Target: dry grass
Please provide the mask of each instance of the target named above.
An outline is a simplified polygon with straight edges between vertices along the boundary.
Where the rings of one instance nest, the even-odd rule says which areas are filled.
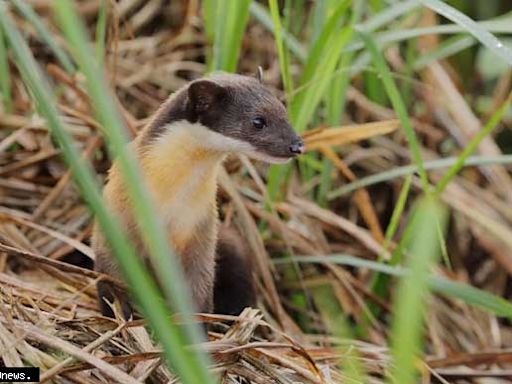
[[[222,177],[220,194],[222,218],[242,231],[252,252],[258,278],[259,310],[247,310],[238,318],[199,314],[199,320],[217,324],[209,342],[201,346],[214,355],[214,371],[231,383],[244,376],[250,383],[344,382],[340,362],[356,347],[358,359],[375,384],[382,382],[388,362],[388,330],[391,297],[379,298],[368,288],[369,270],[332,265],[301,266],[299,280],[285,268],[273,265],[270,256],[292,252],[300,256],[345,253],[372,260],[388,257],[395,244],[383,247],[383,234],[402,183],[399,178],[333,200],[324,208],[310,197],[319,180],[313,177],[307,185],[294,178],[288,183],[285,200],[266,210],[265,167],[245,159],[229,159]],[[101,317],[97,307],[94,284],[99,277],[89,269],[95,256],[88,245],[92,219],[77,192],[42,119],[33,116],[32,103],[15,69],[11,70],[14,113],[0,113],[0,355],[5,365],[18,366],[29,364],[41,367],[43,381],[70,383],[141,382],[150,377],[154,383],[174,382],[172,374],[161,363],[159,351],[140,321],[126,322]],[[205,42],[196,1],[176,2],[165,8],[162,0],[122,1],[110,21],[105,64],[127,127],[135,134],[168,94],[204,72]],[[447,242],[453,269],[440,265],[437,275],[468,283],[509,299],[511,292],[512,256],[512,178],[504,165],[469,168],[449,185],[441,197],[452,210]],[[479,377],[495,378],[494,383],[508,382],[512,376],[512,336],[510,322],[452,299],[435,295],[428,304],[426,357],[421,363],[424,382],[485,383]],[[347,92],[351,112],[343,120],[356,124],[381,121],[368,126],[360,140],[378,133],[388,134],[368,141],[347,143],[337,130],[307,131],[307,146],[334,162],[333,182],[336,186],[410,162],[402,133],[394,131],[394,112],[367,99],[356,80]],[[414,91],[428,112],[417,112],[412,121],[422,140],[425,160],[439,159],[441,143],[450,138],[463,146],[482,125],[466,102],[449,64],[432,63],[422,73],[423,77],[414,84]],[[18,17],[17,24],[29,38],[34,54],[45,66],[59,95],[58,107],[84,159],[90,159],[102,179],[109,165],[98,124],[94,119],[80,77],[71,77],[55,63],[30,25]],[[251,22],[244,38],[239,72],[254,73],[258,64],[266,68],[264,81],[280,93],[280,76],[273,38],[259,23]],[[351,338],[333,336],[326,313],[319,309],[316,297],[326,289],[352,324],[367,326],[364,334]],[[499,80],[490,102],[499,106],[510,91],[510,70]],[[98,1],[83,1],[80,7],[82,16],[94,26]],[[49,0],[31,0],[31,4],[54,30],[48,10]],[[479,155],[492,156],[502,153],[491,136],[479,148]],[[403,65],[398,50],[388,49],[387,58],[396,71]],[[367,316],[369,303],[381,309],[377,318]],[[419,180],[413,178],[413,194],[420,190]],[[435,183],[442,173],[430,172],[430,180]],[[293,300],[299,294],[307,301],[302,306]],[[410,213],[408,204],[401,225]],[[503,124],[510,130],[510,119]]]

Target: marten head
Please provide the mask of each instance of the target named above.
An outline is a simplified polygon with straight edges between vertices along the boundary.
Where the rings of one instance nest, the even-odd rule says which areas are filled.
[[[302,140],[293,130],[287,118],[286,110],[282,103],[255,77],[227,74],[217,74],[210,77],[193,81],[174,95],[169,100],[157,113],[150,126],[148,134],[153,137],[161,135],[182,123],[188,124],[188,129],[206,146],[220,151],[241,153],[257,159],[273,163],[285,162],[304,152],[304,145]]]

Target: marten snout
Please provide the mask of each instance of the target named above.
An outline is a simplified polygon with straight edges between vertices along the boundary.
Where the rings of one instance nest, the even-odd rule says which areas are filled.
[[[300,155],[304,153],[305,149],[303,140],[300,138],[296,138],[289,147],[290,152],[294,155]]]

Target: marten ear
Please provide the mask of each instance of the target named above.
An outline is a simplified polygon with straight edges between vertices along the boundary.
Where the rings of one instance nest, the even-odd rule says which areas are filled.
[[[210,108],[219,100],[226,95],[226,89],[213,81],[209,80],[198,80],[191,83],[188,90],[189,99],[192,107],[196,112],[205,112]]]

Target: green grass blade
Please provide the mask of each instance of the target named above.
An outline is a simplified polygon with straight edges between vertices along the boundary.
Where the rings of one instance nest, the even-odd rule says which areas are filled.
[[[227,0],[216,0],[214,3],[216,12],[214,34],[213,53],[212,66],[211,70],[220,70],[230,72],[236,71],[242,38],[247,23],[249,12],[250,0],[239,0],[235,2]],[[211,4],[208,4],[208,12],[213,12]]]
[[[416,376],[416,359],[421,352],[423,325],[429,288],[428,279],[432,268],[436,263],[440,255],[438,236],[437,223],[441,223],[444,232],[447,219],[447,211],[439,202],[427,196],[420,200],[415,210],[409,227],[412,235],[409,251],[409,257],[406,263],[410,272],[402,278],[398,287],[393,308],[394,315],[392,323],[391,339],[393,364],[391,372],[391,381],[395,383],[414,383]]]
[[[321,61],[318,64],[317,69],[311,80],[311,85],[303,97],[295,97],[293,103],[290,107],[290,118],[295,129],[299,133],[304,131],[311,120],[316,109],[328,87],[333,73],[336,68],[342,47],[351,39],[352,33],[352,28],[345,27],[333,38],[332,43],[329,47],[328,52],[323,53]]]
[[[378,47],[411,39],[418,37],[429,35],[454,34],[467,33],[466,29],[456,24],[445,24],[430,27],[426,27],[386,31],[375,33],[375,42]],[[512,15],[510,16],[504,16],[490,20],[475,23],[480,27],[492,33],[503,33],[508,34],[512,33]],[[285,31],[283,31],[283,40],[287,47],[301,62],[305,62],[308,55],[306,47],[302,44],[293,36]],[[253,2],[250,7],[251,13],[267,30],[273,32],[273,26],[271,18],[268,12],[264,7],[257,3]],[[386,23],[388,17],[386,14],[384,20],[373,23],[371,18],[367,23],[360,24],[360,28],[368,32],[380,27]],[[354,41],[343,48],[343,53],[345,54],[363,49],[366,45],[361,41]],[[407,6],[404,10],[408,11]]]
[[[318,37],[326,20],[326,17],[329,11],[329,2],[326,0],[319,0],[314,3],[309,20],[309,27],[311,30],[309,37],[308,35],[309,44],[312,44]]]
[[[341,124],[341,121],[345,107],[346,99],[346,91],[350,83],[351,77],[349,72],[343,72],[344,69],[350,67],[354,56],[353,54],[349,54],[345,55],[342,55],[338,64],[337,71],[341,71],[341,74],[336,76],[332,79],[332,83],[329,94],[325,101],[327,112],[327,121],[329,125],[334,126]],[[360,21],[363,11],[363,1],[358,1],[353,4],[349,22],[352,27]]]
[[[107,18],[108,14],[108,8],[109,4],[108,0],[101,0],[98,15],[96,27],[96,57],[99,64],[103,63],[105,51]]]
[[[512,66],[512,49],[503,44],[503,43],[488,31],[466,15],[449,5],[439,0],[420,0],[422,4],[439,14],[454,22],[466,30],[483,44],[497,55],[502,58]]]
[[[336,73],[332,80],[324,100],[326,108],[326,123],[331,126],[336,126],[341,124],[346,101],[346,92],[350,83],[351,77],[349,72],[343,72],[344,69],[350,67],[355,54],[350,53],[341,57],[337,66]],[[323,158],[324,167],[320,176],[321,182],[317,197],[317,202],[322,205],[325,205],[327,201],[327,194],[331,187],[331,172],[332,165],[329,159]],[[353,26],[359,21],[362,15],[362,1],[357,1],[352,7],[349,23]]]
[[[74,48],[75,56],[81,70],[85,76],[88,92],[97,115],[102,124],[112,152],[117,158],[134,211],[138,219],[139,228],[154,264],[156,273],[166,297],[172,305],[173,310],[180,312],[185,321],[181,327],[183,334],[183,341],[187,340],[196,343],[201,342],[201,334],[198,326],[192,321],[190,297],[184,279],[182,269],[171,251],[162,226],[147,192],[141,180],[139,169],[133,153],[128,151],[126,147],[126,135],[114,104],[113,100],[105,86],[105,77],[90,52],[83,25],[68,0],[59,0],[54,3],[55,15],[68,41]],[[186,377],[189,382],[209,382],[211,378],[207,370],[208,360],[203,353],[194,354],[189,351],[185,355],[187,363],[180,368],[182,377]]]
[[[359,179],[344,186],[330,192],[326,197],[330,200],[335,199],[349,194],[360,188],[365,188],[380,183],[413,174],[418,172],[418,167],[414,165],[407,165],[409,166],[396,167],[389,170]],[[501,155],[499,156],[473,156],[464,161],[464,166],[480,166],[501,164],[502,165],[512,164],[512,155]],[[451,167],[456,163],[458,158],[454,157],[440,159],[426,162],[424,164],[426,171],[441,169]]]
[[[289,59],[288,54],[284,47],[283,38],[281,31],[281,22],[279,12],[279,7],[276,0],[269,0],[269,6],[272,18],[274,35],[278,53],[278,57],[280,66],[281,74],[285,92],[287,100],[290,104],[292,95],[293,87],[292,78],[289,69]]]
[[[300,133],[304,131],[313,118],[315,112],[330,84],[338,62],[342,49],[350,40],[353,32],[351,27],[344,27],[338,32],[335,27],[351,1],[344,0],[338,7],[331,17],[324,28],[327,32],[322,31],[318,40],[323,39],[318,44],[318,48],[314,48],[309,57],[313,57],[306,66],[310,65],[315,62],[316,70],[313,71],[313,65],[310,69],[304,70],[306,74],[301,77],[301,82],[307,82],[309,86],[307,92],[303,89],[294,95],[292,102],[289,106],[288,110],[291,123],[295,130]],[[277,192],[281,188],[283,179],[281,175],[288,174],[290,167],[285,165],[282,171],[275,170],[276,166],[272,166],[269,175],[273,177],[268,182],[269,197],[272,199],[278,196]],[[304,165],[304,158],[298,160]],[[316,57],[317,53],[320,57],[318,61]]]
[[[29,3],[24,0],[12,0],[12,2],[18,11],[27,21],[31,23],[37,32],[40,39],[46,43],[62,66],[68,73],[75,73],[75,67],[68,55],[58,44],[39,16],[34,12]]]
[[[450,297],[458,299],[477,308],[491,312],[500,317],[512,318],[512,303],[500,297],[495,295],[463,283],[454,282],[444,278],[433,276],[429,278],[429,286],[435,292]],[[286,258],[273,259],[272,262],[277,265],[286,264],[292,262],[297,262],[303,264],[322,264],[327,263],[343,265],[358,268],[362,268],[396,277],[402,277],[408,274],[408,270],[401,267],[393,266],[344,254],[331,254],[333,255],[315,256],[301,256]]]
[[[340,306],[337,298],[333,291],[333,287],[329,284],[312,289],[312,293],[315,304],[327,328],[329,334],[340,338],[349,339],[353,339],[354,335],[347,320],[346,315]],[[361,363],[361,358],[357,347],[351,347],[347,350],[339,350],[342,357],[340,364],[343,374],[344,382],[349,383],[366,383],[368,379],[365,375],[364,368]]]
[[[205,32],[208,42],[212,44],[214,40],[216,20],[217,11],[216,10],[216,0],[203,0],[203,5],[202,9],[203,15],[203,21]]]
[[[387,250],[392,240],[398,229],[406,204],[412,182],[412,177],[410,174],[405,180],[394,208],[392,214],[391,218],[385,233],[385,240],[382,247]],[[369,284],[370,290],[380,297],[384,298],[389,291],[390,276],[380,272],[375,272],[372,277]],[[391,259],[385,262],[391,265],[395,266],[402,260],[402,247],[398,246],[392,253]],[[374,303],[370,303],[369,307],[371,308],[373,315],[378,316],[382,309]],[[383,256],[379,254],[379,261],[384,262]]]
[[[164,348],[167,359],[187,383],[205,383],[213,381],[193,380],[198,375],[193,371],[198,368],[192,365],[189,356],[191,352],[183,345],[177,327],[172,324],[169,318],[169,313],[160,294],[158,289],[134,251],[125,235],[116,221],[109,213],[105,206],[91,170],[81,159],[71,138],[62,123],[55,107],[56,103],[45,78],[42,74],[20,33],[8,18],[4,3],[0,1],[0,23],[4,29],[18,66],[25,82],[30,89],[39,111],[45,118],[52,133],[59,143],[64,155],[82,195],[95,214],[109,242],[119,259],[119,263],[138,302],[151,324]]]
[[[333,12],[327,21],[319,36],[311,48],[304,66],[299,82],[299,90],[294,97],[293,101],[290,105],[289,112],[291,121],[298,132],[302,132],[310,121],[320,101],[317,97],[318,92],[322,97],[331,81],[329,78],[334,71],[338,62],[340,55],[340,51],[349,41],[352,35],[352,29],[348,27],[344,27],[338,35],[337,31],[341,24],[343,16],[346,14],[350,1],[342,1]],[[307,83],[308,87],[304,87]]]
[[[216,3],[217,0],[203,0],[202,5],[202,17],[205,35],[208,45],[206,50],[207,68],[213,68],[213,48],[215,36],[216,16],[217,16]]]
[[[444,294],[446,296],[453,297],[458,299],[477,308],[483,309],[501,317],[512,319],[512,306],[510,302],[502,298],[469,285],[437,277],[432,277],[430,282],[431,289],[436,292]]]
[[[390,99],[394,109],[400,120],[402,128],[407,139],[412,156],[417,166],[424,192],[428,194],[430,189],[427,173],[426,173],[420,151],[420,146],[407,112],[407,110],[397,87],[391,76],[390,70],[383,57],[372,38],[364,32],[359,33],[372,56],[374,64],[382,80],[383,84]]]
[[[272,19],[268,10],[264,6],[257,2],[253,1],[250,5],[250,12],[253,17],[257,20],[270,32],[274,33],[274,25]],[[284,30],[281,33],[283,41],[289,50],[301,61],[305,61],[307,56],[307,49],[291,34]]]
[[[391,30],[389,31],[377,32],[373,35],[377,46],[381,47],[392,43],[396,43],[428,35],[433,35],[456,34],[467,33],[466,29],[456,24],[444,24],[435,26],[418,28]],[[480,27],[485,29],[493,33],[499,33],[508,34],[512,33],[512,16],[508,16],[475,23]],[[344,53],[356,51],[363,49],[365,45],[360,41],[356,41],[344,47]],[[363,28],[364,24],[360,27]]]
[[[463,167],[468,158],[477,148],[481,141],[495,129],[509,109],[512,101],[512,93],[507,99],[493,114],[489,120],[485,125],[470,141],[465,147],[461,154],[457,158],[456,162],[452,166],[445,174],[441,180],[436,184],[436,193],[441,194],[449,183]]]
[[[385,237],[385,241],[383,247],[386,248],[388,247],[397,231],[403,212],[405,208],[406,202],[409,195],[410,189],[412,182],[412,177],[410,174],[405,180],[396,203],[391,217],[390,222],[386,230]]]
[[[5,113],[10,113],[12,109],[11,80],[10,75],[9,63],[8,58],[8,52],[3,30],[0,26],[0,101],[3,102],[4,108]]]
[[[438,61],[454,55],[476,44],[476,40],[471,36],[462,36],[458,35],[446,39],[439,44],[434,50],[427,52],[419,57],[413,62],[412,67],[415,71],[420,71],[433,61]]]
[[[405,1],[397,2],[391,5],[384,10],[370,18],[370,19],[361,24],[362,28],[363,28],[367,31],[373,31],[391,22],[396,21],[396,19],[408,12],[409,12],[419,7],[417,0],[409,0]]]

